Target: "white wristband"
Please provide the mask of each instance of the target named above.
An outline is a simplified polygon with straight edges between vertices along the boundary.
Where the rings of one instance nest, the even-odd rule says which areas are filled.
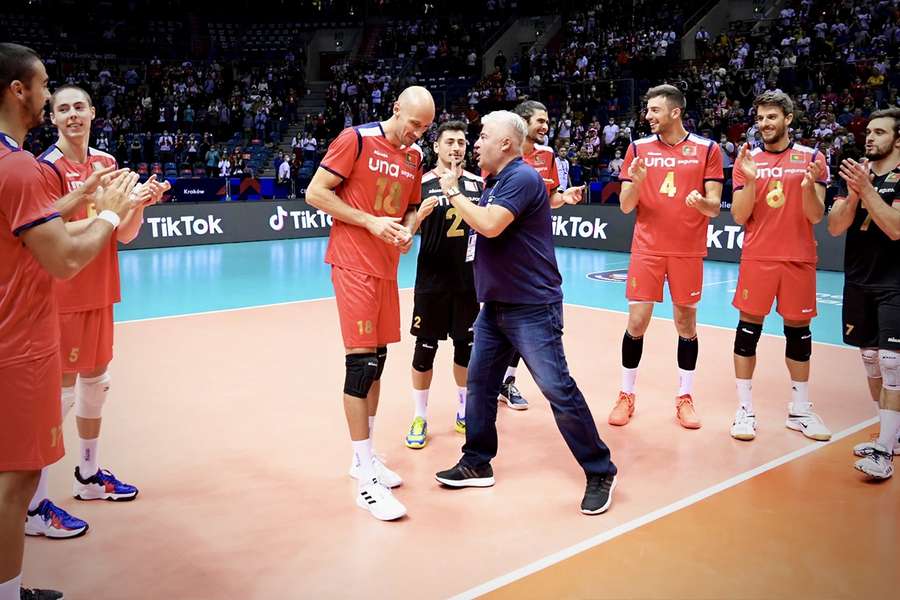
[[[118,227],[120,223],[120,217],[114,211],[106,209],[102,211],[96,218],[104,220],[112,225],[114,229]]]

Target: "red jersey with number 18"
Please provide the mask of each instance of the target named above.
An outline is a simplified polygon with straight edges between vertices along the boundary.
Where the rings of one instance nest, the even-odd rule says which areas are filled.
[[[409,206],[420,204],[423,154],[418,145],[396,147],[387,140],[380,123],[372,123],[343,130],[330,145],[320,167],[344,180],[333,190],[339,198],[351,207],[379,217],[403,217]],[[375,237],[364,228],[334,219],[324,262],[342,268],[362,272],[382,279],[396,280],[400,252],[398,248]]]
[[[639,189],[639,198],[631,252],[641,254],[690,257],[701,257],[707,254],[707,231],[709,218],[685,203],[687,197],[694,189],[705,196],[705,183],[709,181],[724,182],[722,155],[719,146],[711,140],[690,133],[675,145],[667,144],[657,135],[637,140],[629,146],[621,170],[621,181],[630,183],[629,170],[634,159],[642,157],[647,168],[647,174]]]

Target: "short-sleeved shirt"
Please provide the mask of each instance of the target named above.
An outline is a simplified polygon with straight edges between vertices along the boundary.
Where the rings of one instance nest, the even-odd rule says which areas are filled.
[[[656,135],[634,141],[628,148],[621,170],[620,181],[630,182],[629,171],[632,162],[639,157],[644,159],[647,169],[647,174],[638,191],[639,199],[631,249],[633,253],[670,256],[701,257],[707,254],[707,231],[709,218],[694,208],[686,206],[685,199],[694,189],[705,196],[705,183],[709,181],[724,182],[721,152],[719,146],[711,140],[690,133],[675,145],[669,145]]]
[[[0,368],[45,357],[57,353],[59,344],[59,326],[52,277],[38,262],[19,237],[29,229],[60,216],[53,206],[55,198],[51,189],[51,182],[46,178],[33,155],[21,148],[13,138],[0,131]]]
[[[900,240],[891,240],[872,219],[861,200],[856,209],[853,222],[846,232],[844,262],[845,282],[864,288],[896,290],[900,289]],[[900,211],[900,165],[890,172],[875,177],[872,182],[882,201]],[[847,196],[846,183],[841,179],[842,187],[838,195]]]
[[[479,206],[495,204],[513,212],[514,220],[501,234],[493,238],[477,235],[474,268],[477,297],[480,302],[492,301],[519,304],[551,304],[562,300],[561,279],[556,260],[552,235],[552,219],[546,187],[539,173],[520,158],[516,158],[504,167],[499,174],[488,178]]]
[[[409,206],[420,204],[423,154],[418,145],[396,147],[388,141],[379,122],[344,129],[330,145],[320,167],[344,180],[333,190],[340,199],[351,207],[379,217],[403,217]],[[365,273],[383,279],[396,280],[400,249],[373,236],[364,228],[334,219],[324,262],[340,267]]]
[[[418,256],[415,289],[416,293],[451,293],[472,292],[475,288],[472,264],[465,261],[468,237],[470,230],[457,211],[443,194],[438,175],[434,171],[430,171],[423,176],[421,198],[436,196],[439,200],[433,211],[422,223],[420,229],[421,237]],[[477,203],[480,199],[484,186],[483,179],[465,170],[459,181],[459,192],[468,199]]]
[[[753,210],[746,224],[741,260],[789,261],[813,263],[817,261],[816,242],[812,224],[803,213],[803,189],[801,185],[809,164],[815,162],[820,167],[820,177],[816,184],[827,186],[829,179],[829,172],[824,154],[806,146],[792,143],[780,152],[767,151],[762,148],[755,148],[750,151],[751,158],[756,164],[757,174]],[[733,175],[733,189],[738,192],[746,185],[746,179],[738,162]]]
[[[548,197],[553,195],[560,186],[560,179],[554,150],[551,147],[539,144],[535,144],[532,152],[523,156],[523,160],[537,170],[541,177],[547,189]]]
[[[120,283],[116,236],[112,235],[102,251],[71,279],[57,282],[56,287],[60,313],[80,312],[105,308],[121,301]],[[81,163],[68,159],[57,146],[53,145],[40,155],[38,160],[48,179],[56,183],[55,196],[61,197],[82,186],[94,170],[117,165],[115,158],[108,153],[92,148],[88,149],[87,162]],[[98,214],[92,202],[81,207],[68,218],[70,222],[94,217]]]

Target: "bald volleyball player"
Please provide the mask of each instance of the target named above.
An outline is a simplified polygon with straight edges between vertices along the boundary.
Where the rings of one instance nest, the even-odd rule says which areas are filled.
[[[332,266],[332,276],[345,352],[344,408],[353,447],[353,459],[349,474],[358,481],[356,504],[381,520],[394,520],[406,515],[406,508],[392,495],[391,488],[401,485],[402,479],[383,464],[373,451],[372,436],[379,398],[380,383],[389,344],[400,340],[400,321],[397,273],[400,252],[407,253],[412,245],[411,231],[416,219],[416,206],[420,203],[423,153],[416,143],[432,123],[435,110],[432,96],[425,88],[414,86],[405,89],[394,104],[389,120],[345,128],[331,144],[307,191],[307,202],[335,218],[324,261]]]

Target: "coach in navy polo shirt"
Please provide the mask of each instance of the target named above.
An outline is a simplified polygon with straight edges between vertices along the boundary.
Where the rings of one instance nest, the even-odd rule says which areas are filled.
[[[440,181],[443,192],[471,229],[467,260],[474,260],[476,292],[483,306],[474,326],[475,340],[469,365],[466,416],[466,439],[461,460],[454,468],[436,474],[438,482],[451,487],[489,487],[495,483],[490,462],[497,453],[497,398],[505,371],[513,352],[521,354],[544,396],[549,399],[558,428],[588,478],[580,510],[587,515],[605,512],[611,504],[616,472],[609,450],[599,437],[589,406],[569,373],[562,343],[563,316],[561,282],[552,240],[550,207],[545,186],[537,171],[522,160],[522,146],[528,128],[524,120],[510,111],[496,111],[484,117],[481,135],[475,146],[481,168],[490,174],[478,207],[466,200],[457,188],[460,169],[446,173]]]

